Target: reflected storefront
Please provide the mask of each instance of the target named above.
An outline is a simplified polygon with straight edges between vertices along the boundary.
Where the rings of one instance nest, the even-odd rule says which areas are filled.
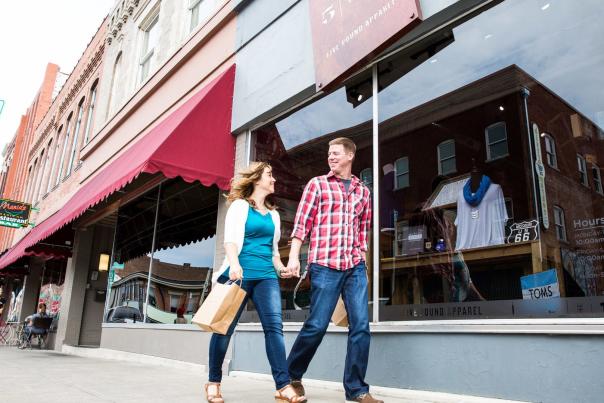
[[[370,287],[377,291],[368,299],[369,306],[379,305],[376,321],[513,318],[604,317],[604,198],[600,168],[604,162],[604,80],[600,73],[604,50],[596,39],[604,36],[604,29],[598,21],[604,16],[604,9],[598,1],[581,2],[581,7],[563,1],[545,5],[515,0],[506,0],[445,33],[430,51],[405,47],[348,80],[344,86],[254,131],[251,159],[271,162],[277,182],[276,195],[283,221],[282,257],[286,260],[293,219],[304,186],[311,177],[327,173],[327,144],[331,139],[344,136],[354,140],[358,148],[352,172],[371,188],[379,206],[368,260]],[[303,321],[308,295],[302,289],[293,300],[294,281],[283,281],[284,320]],[[517,21],[510,32],[510,19]],[[378,160],[371,158],[376,147]]]

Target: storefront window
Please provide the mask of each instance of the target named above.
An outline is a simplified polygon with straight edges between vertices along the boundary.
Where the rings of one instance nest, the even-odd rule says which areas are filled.
[[[105,322],[112,323],[130,323],[141,322],[145,320],[148,282],[149,273],[151,269],[151,256],[155,219],[158,200],[158,189],[155,188],[120,208],[118,212],[113,249],[113,253],[109,270],[107,299],[106,303]]]
[[[313,177],[326,174],[330,171],[327,161],[329,140],[339,137],[348,137],[356,143],[357,151],[352,173],[368,184],[373,182],[371,171],[372,161],[372,121],[371,76],[342,88],[321,99],[306,106],[296,112],[254,132],[255,144],[253,159],[270,162],[273,167],[273,174],[276,179],[275,198],[281,215],[282,233],[280,248],[282,260],[286,265],[289,252],[289,243],[297,207],[306,183]],[[293,299],[297,281],[293,279],[281,280],[284,321],[302,321],[307,316],[310,297],[307,283],[302,283]],[[305,239],[300,256],[302,270],[306,270],[308,243]],[[257,315],[245,312],[241,321],[258,321]],[[367,256],[370,282],[372,277],[370,252]]]
[[[198,184],[192,185],[181,180],[169,182],[163,185],[161,193],[156,238],[156,249],[153,255],[153,266],[151,287],[155,296],[154,301],[149,301],[148,317],[150,322],[170,324],[183,324],[190,323],[201,302],[201,295],[206,295],[211,285],[211,269],[214,257],[217,210],[219,193],[216,187],[205,187]]]
[[[384,186],[380,188],[380,217],[396,217],[380,223],[380,320],[468,319],[585,316],[602,316],[604,312],[604,237],[603,226],[604,206],[598,187],[599,176],[587,169],[587,163],[597,164],[604,159],[604,99],[601,95],[604,79],[600,73],[604,51],[597,38],[604,37],[604,28],[599,22],[604,16],[604,8],[599,1],[584,1],[580,5],[553,1],[549,6],[518,0],[506,0],[446,33],[451,40],[440,48],[404,50],[379,64],[379,162],[381,174],[389,164],[394,164],[398,189],[401,156],[408,158],[409,186],[402,193]],[[509,31],[510,21],[525,21]]]
[[[204,187],[198,183],[190,184],[178,179],[167,181],[119,209],[110,279],[110,296],[107,306],[106,321],[113,323],[140,321],[162,324],[188,324],[209,291],[211,286],[211,269],[214,257],[217,210],[219,193],[217,187]]]

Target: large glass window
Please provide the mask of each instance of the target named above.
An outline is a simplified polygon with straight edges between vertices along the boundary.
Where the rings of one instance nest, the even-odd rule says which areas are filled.
[[[122,207],[118,210],[111,263],[109,268],[107,300],[106,304],[105,321],[111,323],[128,323],[146,321],[147,301],[148,280],[151,269],[152,249],[154,229],[159,192],[159,188],[155,188]]]
[[[602,121],[604,101],[596,89],[604,86],[599,70],[604,49],[596,44],[604,29],[597,21],[604,16],[604,8],[598,1],[586,1],[578,8],[560,1],[546,7],[518,0],[506,0],[452,29],[444,29],[433,38],[397,53],[379,64],[379,163],[382,167],[404,155],[415,163],[409,190],[403,194],[380,188],[380,217],[396,217],[394,226],[388,222],[380,222],[380,320],[396,320],[576,316],[602,316],[604,236],[597,219],[604,213],[604,204],[589,183],[586,160],[594,163],[604,159]],[[529,290],[545,283],[560,290],[558,298],[533,300]],[[511,20],[532,21],[509,30]],[[573,48],[573,55],[559,53],[561,48]],[[544,129],[543,137],[529,122]],[[545,162],[556,170],[543,170]]]
[[[110,296],[107,304],[106,321],[119,323],[134,320],[162,324],[188,324],[211,288],[211,269],[214,257],[217,210],[219,194],[217,188],[187,183],[179,179],[167,181],[119,209],[109,284]]]
[[[379,211],[373,213],[380,227],[370,235],[380,250],[370,250],[368,262],[379,261],[379,267],[370,267],[369,277],[380,293],[369,298],[379,304],[380,321],[452,319],[601,316],[604,299],[604,236],[601,219],[604,209],[599,190],[600,175],[593,170],[604,158],[604,100],[601,96],[604,80],[600,72],[604,50],[596,39],[604,36],[604,6],[596,0],[581,2],[581,7],[565,2],[549,3],[548,7],[519,0],[505,0],[452,27],[444,27],[380,61],[376,67],[379,93],[376,116],[370,109],[372,83],[364,72],[337,90],[255,131],[252,158],[272,162],[277,183],[276,194],[283,220],[282,256],[286,262],[293,219],[304,185],[312,177],[326,172],[325,153],[329,139],[340,136],[352,137],[360,148],[352,172],[378,187]],[[294,280],[282,281],[286,321],[304,319],[304,290],[293,299]],[[536,291],[544,284],[556,291],[552,298]],[[378,121],[378,136],[373,137],[372,118]],[[378,161],[372,159],[371,149],[378,146]],[[528,24],[513,24],[509,21],[532,21]],[[559,49],[574,49],[570,54]]]
[[[282,260],[286,265],[289,254],[289,243],[293,228],[296,210],[306,184],[313,177],[327,174],[330,170],[327,161],[329,141],[338,137],[348,137],[356,143],[357,150],[352,173],[367,183],[372,181],[371,169],[366,168],[372,166],[372,118],[371,77],[364,77],[270,124],[254,131],[255,143],[253,159],[270,162],[273,167],[273,175],[277,181],[275,187],[275,197],[281,216],[282,223],[280,249]],[[281,280],[284,320],[289,321],[301,321],[306,317],[310,298],[307,283],[301,284],[294,297],[297,279]],[[306,270],[308,255],[308,239],[305,238],[300,257],[302,271]],[[253,312],[245,312],[241,320],[258,321],[257,315]],[[370,283],[372,279],[371,250],[367,257]],[[391,188],[394,180],[391,176]]]

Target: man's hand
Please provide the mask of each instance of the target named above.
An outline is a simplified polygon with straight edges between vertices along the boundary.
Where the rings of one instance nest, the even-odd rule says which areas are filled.
[[[282,264],[278,270],[279,272],[279,274],[278,274],[280,278],[289,278],[293,277],[293,275],[287,267],[283,265]]]
[[[243,276],[243,271],[241,266],[239,265],[231,265],[229,269],[229,279],[233,281],[238,280],[242,280]]]
[[[362,259],[366,264],[367,262],[366,257],[366,253],[365,251],[361,251],[361,255]]]
[[[300,262],[298,257],[293,257],[293,256],[288,259],[288,262],[287,269],[290,274],[290,277],[300,277]]]

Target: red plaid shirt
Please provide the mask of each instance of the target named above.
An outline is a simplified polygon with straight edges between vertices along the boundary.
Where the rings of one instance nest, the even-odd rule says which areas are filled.
[[[312,178],[306,186],[295,217],[292,238],[297,238],[304,241],[310,231],[310,242],[308,256],[308,263],[314,263],[338,270],[347,270],[352,268],[362,260],[361,252],[368,251],[368,233],[371,220],[371,197],[369,189],[353,174],[347,194],[343,182],[331,172],[329,174]]]

